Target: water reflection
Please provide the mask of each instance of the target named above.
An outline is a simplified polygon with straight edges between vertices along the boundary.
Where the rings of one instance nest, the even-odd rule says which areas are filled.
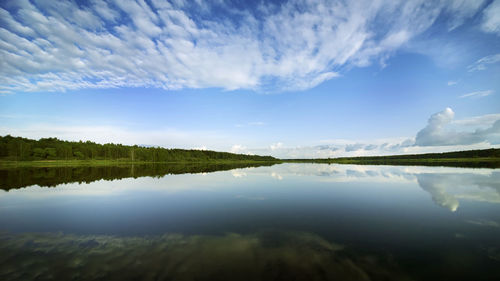
[[[0,276],[7,276],[13,280],[44,280],[48,279],[63,280],[95,280],[99,279],[114,280],[299,280],[404,280],[409,278],[403,274],[398,265],[389,257],[356,254],[342,246],[329,242],[314,234],[301,232],[265,231],[247,235],[231,234],[220,236],[167,234],[158,236],[136,237],[123,237],[100,235],[75,235],[58,233],[54,234],[48,233],[41,234],[27,233],[15,235],[5,233],[0,235]]]
[[[334,165],[318,164],[285,164],[270,166],[239,168],[221,172],[207,173],[210,169],[177,167],[148,169],[125,167],[107,168],[103,170],[58,170],[44,175],[43,171],[9,172],[22,178],[2,182],[8,191],[0,190],[0,280],[60,279],[97,280],[123,279],[182,280],[403,280],[410,276],[412,280],[496,280],[500,269],[500,170],[427,167]],[[93,182],[86,184],[67,183],[51,187],[32,186],[14,189],[9,184],[55,184],[75,179],[87,179]],[[159,171],[174,173],[197,172],[201,173],[157,176]],[[109,181],[131,175],[135,177]]]
[[[271,177],[276,180],[282,181],[299,179],[317,182],[355,182],[417,184],[421,189],[430,194],[432,201],[439,206],[446,208],[453,212],[459,208],[461,200],[465,200],[495,203],[500,203],[500,169],[479,169],[436,167],[402,166],[335,165],[319,164],[288,164],[274,165],[270,163],[261,164],[242,164],[236,165],[220,164],[216,165],[208,164],[133,165],[89,167],[20,168],[16,169],[0,169],[0,188],[7,190],[33,185],[53,187],[64,183],[81,182],[88,183],[102,179],[111,180],[133,177],[163,177],[168,174],[201,173],[230,170],[234,180],[249,181],[249,176],[260,177]],[[102,188],[99,192],[103,192]]]
[[[500,169],[494,169],[448,168],[447,167],[389,166],[349,165],[285,164],[251,171],[247,173],[269,174],[276,179],[278,174],[281,180],[287,177],[316,177],[318,181],[338,182],[405,183],[417,183],[421,189],[429,193],[434,203],[448,209],[453,212],[459,208],[459,199],[495,203],[500,203]]]
[[[419,184],[421,188],[431,194],[433,202],[440,206],[447,208],[452,212],[456,211],[459,205],[458,201],[453,194],[447,193],[446,188],[450,186],[449,177],[447,176],[428,174],[422,174],[416,176]]]
[[[234,163],[230,164],[188,163],[156,164],[127,165],[105,166],[88,166],[66,167],[30,167],[8,168],[0,168],[0,189],[6,190],[35,185],[51,187],[66,183],[88,183],[100,180],[113,180],[125,178],[150,177],[162,177],[170,174],[203,173],[228,170],[247,167],[271,166],[276,163],[262,162],[264,163]]]

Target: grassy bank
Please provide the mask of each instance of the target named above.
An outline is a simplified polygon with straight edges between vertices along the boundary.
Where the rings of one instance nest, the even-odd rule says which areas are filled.
[[[164,165],[173,165],[177,164],[181,165],[190,164],[215,165],[251,164],[272,163],[282,163],[283,161],[277,159],[272,161],[256,160],[222,160],[218,159],[216,160],[194,161],[165,161],[161,162],[145,161],[115,160],[48,160],[26,161],[20,161],[0,160],[0,168],[34,167],[68,167],[91,166],[105,166],[138,165],[149,165],[153,164]]]

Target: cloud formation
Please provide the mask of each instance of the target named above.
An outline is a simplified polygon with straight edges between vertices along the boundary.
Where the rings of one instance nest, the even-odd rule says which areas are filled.
[[[270,155],[280,158],[329,158],[342,157],[429,153],[458,150],[483,149],[494,147],[500,147],[500,114],[489,114],[456,120],[452,109],[448,108],[431,116],[426,126],[417,133],[415,137],[398,137],[394,138],[354,140],[336,139],[321,140],[312,143],[299,146],[291,146],[286,144],[293,141],[287,140],[265,143],[256,146],[227,131],[217,130],[183,130],[165,127],[152,130],[144,130],[106,125],[97,126],[85,125],[60,125],[56,122],[48,123],[37,123],[27,126],[12,127],[0,125],[0,135],[11,135],[37,139],[45,137],[55,137],[65,140],[89,140],[100,143],[107,143],[111,142],[132,145],[136,144],[193,149],[228,151],[235,153],[265,155]],[[3,118],[29,118],[26,116],[14,116],[4,115]],[[30,118],[39,118],[39,116],[31,116]]]
[[[496,113],[498,114],[489,114],[478,116],[473,117],[465,119],[457,120],[453,120],[452,123],[453,124],[465,127],[470,127],[475,128],[479,127],[481,128],[488,127],[492,125],[498,120],[500,120],[500,113]]]
[[[146,87],[170,89],[218,87],[225,89],[297,90],[310,88],[335,77],[345,68],[367,66],[375,61],[383,64],[393,53],[417,35],[429,29],[440,15],[445,15],[450,30],[458,27],[480,9],[482,1],[441,1],[430,4],[424,0],[402,1],[319,1],[291,0],[280,5],[266,4],[238,9],[224,1],[210,3],[175,1],[171,3],[160,1],[90,1],[79,4],[67,1],[23,1],[5,1],[0,6],[0,93],[29,91],[60,91],[87,88]],[[496,7],[498,0],[485,11],[487,32],[492,28],[489,10]]]
[[[500,119],[496,120],[489,128],[479,128],[471,132],[464,131],[460,132],[446,128],[452,121],[454,117],[454,111],[450,108],[446,108],[444,111],[434,114],[429,118],[427,126],[418,132],[415,139],[415,145],[420,146],[438,146],[461,145],[468,145],[483,142],[487,142],[492,144],[496,144],[500,143]]]
[[[458,120],[454,120],[455,114],[451,108],[446,109],[431,116],[426,127],[417,132],[416,137],[408,137],[388,139],[358,141],[352,140],[324,140],[325,144],[313,146],[305,146],[287,147],[280,143],[271,145],[268,149],[253,149],[245,147],[244,152],[249,153],[267,155],[272,155],[279,158],[328,158],[358,156],[370,156],[404,154],[433,153],[447,151],[491,148],[500,145],[500,114],[490,114]]]
[[[348,152],[361,150],[364,146],[365,145],[358,143],[354,143],[356,144],[349,144],[345,146],[345,151]]]

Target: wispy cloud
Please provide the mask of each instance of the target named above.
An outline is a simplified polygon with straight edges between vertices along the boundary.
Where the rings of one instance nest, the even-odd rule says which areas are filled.
[[[481,27],[483,31],[488,32],[495,33],[500,36],[500,0],[494,0],[483,12],[483,19]]]
[[[477,91],[465,94],[460,96],[459,98],[468,98],[475,97],[475,98],[488,96],[492,94],[493,94],[493,90],[487,90],[483,91]]]
[[[237,9],[224,1],[207,3],[200,1],[186,2],[177,0],[172,3],[157,1],[90,1],[83,3],[64,1],[3,1],[0,5],[0,51],[2,58],[0,70],[0,93],[27,91],[60,91],[87,88],[148,87],[171,89],[218,87],[223,89],[290,90],[307,89],[338,76],[344,68],[368,66],[374,62],[384,63],[395,51],[432,26],[440,14],[446,14],[450,30],[459,26],[480,8],[482,1],[441,1],[432,5],[423,0],[403,1],[317,1],[291,0],[280,5],[262,4],[256,9]]]
[[[491,64],[494,64],[500,62],[500,52],[499,54],[491,55],[484,57],[478,60],[474,63],[468,66],[468,71],[470,72],[479,71],[487,69],[487,66]]]
[[[447,84],[448,86],[452,86],[457,84],[459,82],[455,81],[448,81]]]
[[[492,125],[498,120],[500,120],[500,113],[496,113],[498,114],[489,114],[467,118],[459,120],[453,120],[452,123],[461,126],[466,126],[474,128],[481,127],[488,127]]]

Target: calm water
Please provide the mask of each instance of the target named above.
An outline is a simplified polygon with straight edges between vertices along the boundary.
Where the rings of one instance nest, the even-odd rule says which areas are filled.
[[[220,171],[215,168],[146,168],[134,167],[100,168],[32,169],[0,171],[0,280],[326,280],[500,280],[500,170],[430,167],[376,166],[310,164],[281,164],[273,166],[242,168]],[[181,174],[183,169],[193,174]]]

